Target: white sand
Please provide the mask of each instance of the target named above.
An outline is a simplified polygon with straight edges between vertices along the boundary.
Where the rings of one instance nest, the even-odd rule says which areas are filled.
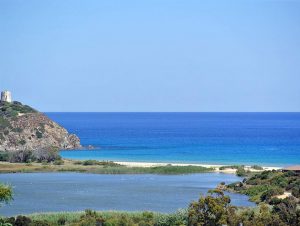
[[[179,166],[199,166],[211,168],[215,168],[215,171],[218,172],[231,173],[235,173],[236,170],[234,169],[230,169],[220,170],[219,168],[223,166],[229,166],[227,165],[222,165],[204,164],[198,164],[180,163],[169,163],[163,162],[165,163],[144,162],[121,162],[117,161],[116,163],[127,166],[128,167],[145,167],[164,166],[168,165]],[[264,170],[276,170],[281,169],[281,167],[263,167]],[[257,171],[258,172],[261,170],[256,170],[251,168],[251,166],[245,166],[245,169],[253,172]]]

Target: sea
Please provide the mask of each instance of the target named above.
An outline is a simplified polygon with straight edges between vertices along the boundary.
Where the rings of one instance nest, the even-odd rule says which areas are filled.
[[[282,167],[291,165],[300,164],[300,113],[45,113],[52,119],[64,127],[70,132],[78,135],[84,146],[93,145],[93,150],[60,151],[62,157],[73,159],[88,159],[122,161],[157,162],[184,163],[223,164],[234,164],[276,166]]]

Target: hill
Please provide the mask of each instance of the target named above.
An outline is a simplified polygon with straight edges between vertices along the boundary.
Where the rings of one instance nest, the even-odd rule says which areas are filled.
[[[79,138],[73,134],[69,134],[67,130],[50,119],[44,114],[34,109],[27,105],[23,105],[22,103],[15,101],[11,103],[2,101],[0,104],[0,151],[5,151],[10,152],[14,151],[27,150],[34,151],[42,149],[46,149],[52,147],[59,149],[77,149],[81,147]]]

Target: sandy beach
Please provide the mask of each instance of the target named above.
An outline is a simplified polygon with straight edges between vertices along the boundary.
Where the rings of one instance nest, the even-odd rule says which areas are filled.
[[[200,166],[210,168],[215,168],[216,173],[217,172],[230,173],[235,173],[236,171],[236,169],[232,169],[228,168],[223,170],[220,170],[220,167],[226,166],[230,166],[228,165],[219,165],[207,164],[203,164],[183,163],[171,163],[163,162],[159,163],[155,162],[127,162],[121,161],[123,162],[116,161],[116,163],[127,166],[128,167],[147,167],[164,166],[168,165],[179,166]],[[262,166],[263,168],[263,170],[278,170],[282,168],[280,167],[276,167]],[[253,172],[257,172],[262,171],[251,168],[251,166],[246,165],[244,169],[249,170]]]

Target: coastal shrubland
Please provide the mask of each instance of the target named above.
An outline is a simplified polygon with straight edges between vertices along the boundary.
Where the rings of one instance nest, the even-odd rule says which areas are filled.
[[[272,170],[273,171],[263,171],[262,173],[258,173],[247,178],[246,178],[241,182],[234,183],[227,185],[227,190],[236,192],[250,196],[250,200],[256,202],[256,203],[265,202],[269,204],[272,202],[276,201],[277,197],[284,194],[288,196],[292,196],[295,198],[299,198],[300,182],[300,176],[296,173],[292,171],[288,172],[284,172]]]
[[[59,149],[55,147],[51,146],[48,147],[42,148],[41,148],[34,151],[30,150],[26,150],[6,151],[0,151],[0,161],[5,161],[13,163],[23,163],[38,162],[42,162],[44,161],[48,162],[52,162],[56,160],[60,160],[61,158],[59,154]]]

